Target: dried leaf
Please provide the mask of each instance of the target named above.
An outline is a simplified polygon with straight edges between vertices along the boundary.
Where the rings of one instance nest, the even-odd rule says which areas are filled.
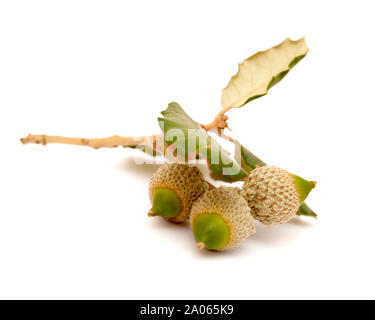
[[[239,65],[237,74],[233,76],[226,87],[222,91],[221,102],[222,108],[228,108],[241,107],[250,101],[265,95],[271,87],[280,81],[289,71],[295,65],[307,54],[308,50],[304,38],[294,41],[288,38],[280,44],[267,50],[258,52],[245,60]]]

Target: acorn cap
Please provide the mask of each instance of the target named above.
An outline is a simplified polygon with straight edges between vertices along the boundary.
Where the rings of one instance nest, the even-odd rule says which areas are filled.
[[[281,168],[274,166],[262,166],[251,171],[246,182],[244,183],[241,194],[248,203],[254,218],[267,225],[281,224],[290,220],[296,213],[301,203],[305,200],[309,193],[316,184],[315,182],[305,180],[300,177],[291,174],[287,171]]]
[[[165,216],[166,219],[173,222],[183,222],[189,218],[190,211],[194,201],[208,189],[208,183],[205,181],[201,172],[197,167],[184,164],[173,163],[175,164],[166,164],[160,167],[153,175],[150,181],[149,188],[149,196],[154,208],[150,210],[149,215],[162,215],[161,212],[153,212],[156,207],[160,208],[164,205],[158,204],[157,206],[153,203],[154,197],[156,191],[162,189],[161,195],[157,198],[162,199],[165,194],[173,198],[173,193],[177,195],[180,201],[180,212],[176,213],[176,216],[172,217]],[[174,207],[177,207],[174,200],[173,203]],[[167,190],[174,192],[172,193],[165,190]]]
[[[221,221],[216,217],[218,216],[224,221],[228,229],[229,233],[226,243],[220,247],[212,248],[208,247],[208,249],[220,250],[227,250],[236,247],[249,236],[255,233],[255,228],[253,224],[253,218],[250,212],[250,209],[245,201],[240,194],[240,188],[222,187],[205,192],[193,205],[190,216],[190,225],[198,243],[196,247],[201,248],[207,247],[205,243],[201,239],[197,238],[197,225],[194,224],[201,214],[206,217],[209,215],[213,216],[211,223],[215,223],[212,220],[217,219],[221,234],[225,235],[225,228],[222,227]],[[207,231],[212,232],[209,227]],[[216,240],[216,244],[220,242]],[[201,238],[203,236],[198,234]]]

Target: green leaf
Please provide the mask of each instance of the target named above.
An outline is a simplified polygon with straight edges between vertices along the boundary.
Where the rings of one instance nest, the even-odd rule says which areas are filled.
[[[295,214],[300,215],[308,216],[312,217],[317,218],[318,215],[309,207],[304,203],[302,203],[299,208],[298,212]]]
[[[158,118],[159,124],[164,135],[164,141],[170,148],[169,152],[173,152],[178,161],[187,161],[190,159],[195,159],[198,155],[202,158],[206,159],[212,178],[218,180],[229,182],[237,181],[247,177],[247,172],[237,163],[230,157],[229,153],[222,149],[218,143],[211,137],[207,133],[200,125],[199,123],[190,118],[180,106],[179,104],[173,102],[169,104],[167,109],[161,113],[163,117]],[[168,150],[166,150],[166,157],[168,157]]]
[[[288,38],[278,45],[267,50],[258,52],[246,59],[239,65],[237,74],[233,76],[226,87],[222,91],[221,102],[222,108],[228,108],[241,107],[250,101],[260,97],[266,95],[269,89],[283,79],[288,72],[307,54],[308,50],[304,38],[294,41]]]

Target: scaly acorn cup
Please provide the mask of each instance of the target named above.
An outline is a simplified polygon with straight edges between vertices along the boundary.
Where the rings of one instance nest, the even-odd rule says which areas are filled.
[[[275,166],[263,166],[252,170],[242,188],[241,194],[248,203],[254,218],[266,225],[273,225],[285,223],[291,219],[297,212],[300,205],[306,198],[310,192],[315,187],[316,182],[305,180],[298,176],[294,175],[283,169]]]
[[[183,222],[189,218],[190,211],[193,204],[196,199],[209,189],[209,185],[204,179],[200,170],[196,167],[183,164],[174,163],[161,166],[153,175],[150,181],[149,188],[149,196],[153,206],[149,212],[149,216],[160,216],[172,222]]]
[[[231,249],[239,245],[249,236],[255,233],[255,228],[253,224],[253,218],[250,212],[250,208],[240,194],[240,189],[236,188],[220,186],[221,187],[207,191],[194,203],[190,215],[190,225],[199,249],[207,249],[219,251]]]

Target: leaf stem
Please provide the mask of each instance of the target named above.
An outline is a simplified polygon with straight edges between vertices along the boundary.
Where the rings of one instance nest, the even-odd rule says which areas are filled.
[[[222,108],[219,113],[215,116],[214,120],[207,124],[203,125],[200,125],[207,131],[216,130],[219,134],[220,135],[223,129],[228,128],[227,119],[228,121],[228,116],[224,115],[227,114],[225,113],[232,109],[232,106],[229,106]]]

